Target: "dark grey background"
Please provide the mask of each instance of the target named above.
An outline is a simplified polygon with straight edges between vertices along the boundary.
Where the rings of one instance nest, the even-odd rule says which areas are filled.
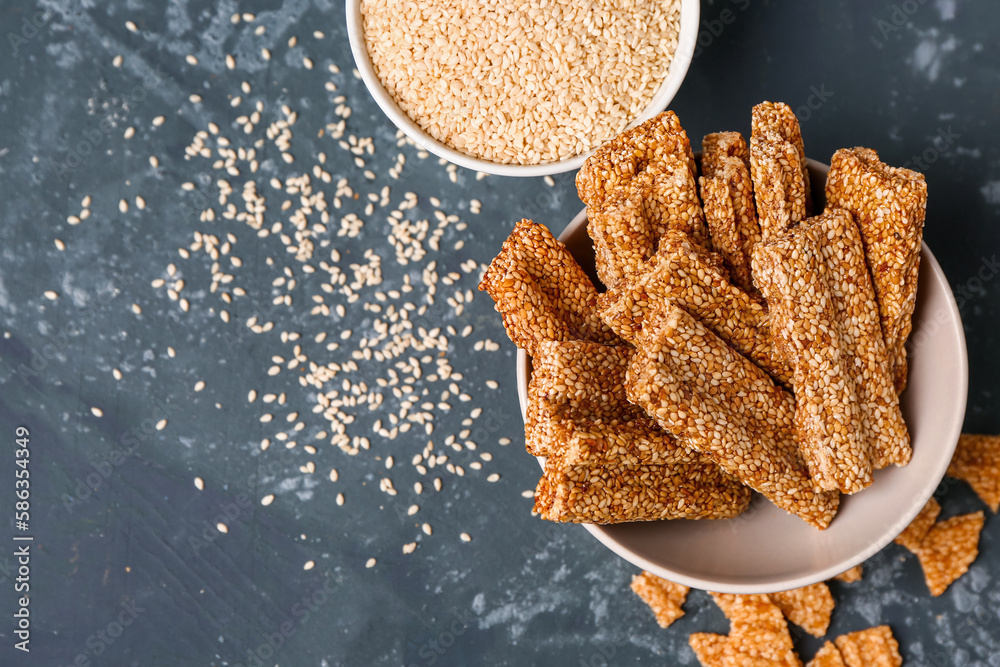
[[[183,147],[212,120],[235,142],[244,140],[230,101],[245,79],[265,106],[265,125],[285,102],[298,112],[290,166],[268,148],[258,182],[298,172],[324,150],[333,177],[347,176],[362,193],[371,190],[350,155],[317,131],[335,118],[332,98],[343,93],[353,109],[347,133],[373,138],[378,150],[366,160],[397,204],[408,189],[420,194],[419,216],[431,216],[430,196],[469,223],[464,232],[451,228],[434,258],[442,275],[469,258],[487,264],[517,218],[532,217],[559,232],[580,207],[570,173],[549,186],[539,179],[476,178],[461,168],[455,184],[435,159],[419,160],[413,147],[402,148],[412,166],[397,183],[385,176],[396,155],[394,130],[353,76],[341,2],[241,2],[238,9],[258,14],[253,24],[229,22],[236,2],[0,2],[0,439],[3,453],[0,506],[11,512],[14,427],[30,427],[32,446],[32,653],[13,652],[13,519],[0,547],[0,664],[66,665],[81,655],[93,665],[241,665],[287,622],[283,644],[262,665],[579,665],[696,664],[686,640],[691,631],[726,632],[726,621],[703,592],[690,594],[686,616],[665,632],[627,588],[633,569],[575,526],[549,526],[529,516],[538,467],[525,453],[514,388],[513,351],[488,298],[478,295],[458,318],[444,305],[445,287],[420,326],[474,324],[472,337],[452,337],[448,355],[472,400],[437,418],[436,447],[476,405],[488,410],[476,423],[479,452],[451,453],[463,465],[485,450],[494,460],[462,477],[443,474],[443,492],[414,496],[412,457],[427,439],[413,432],[353,457],[322,441],[313,457],[302,450],[325,422],[309,410],[315,400],[290,371],[268,377],[271,355],[289,353],[278,332],[365,331],[373,316],[356,307],[342,320],[308,315],[318,283],[300,274],[293,307],[273,307],[274,332],[252,336],[242,324],[257,310],[271,311],[272,281],[291,260],[275,237],[258,240],[242,222],[199,222],[190,212],[215,191],[209,161],[184,159]],[[957,292],[968,339],[971,379],[966,431],[994,432],[1000,427],[993,405],[1000,365],[995,349],[997,248],[1000,241],[1000,77],[996,4],[970,1],[824,2],[729,0],[704,4],[700,51],[673,105],[695,143],[707,131],[749,128],[749,107],[764,99],[783,100],[800,110],[808,155],[825,160],[839,146],[870,145],[892,164],[923,162],[931,193],[925,235]],[[916,560],[894,544],[869,561],[861,584],[833,586],[837,602],[831,635],[888,621],[912,665],[1000,665],[1000,524],[989,515],[972,571],[937,600],[928,596]],[[237,234],[238,280],[249,294],[231,307],[232,322],[220,321],[218,297],[208,292],[211,261],[202,253],[178,257],[196,230]],[[295,405],[307,425],[296,449],[258,447],[279,425],[258,422],[265,406],[245,400],[249,388],[289,394],[278,421]],[[357,240],[324,235],[345,252],[344,266],[367,247],[382,256],[386,290],[415,268],[397,266],[387,241],[384,209],[374,212]],[[184,275],[190,313],[150,285],[173,261]],[[944,516],[981,507],[963,484],[942,484]],[[86,478],[122,449],[128,452],[86,499],[66,505],[66,494],[87,494]],[[107,643],[98,636],[119,618],[124,604],[136,610],[135,621]],[[342,361],[345,354],[303,342],[314,362]],[[85,194],[93,197],[91,219],[68,226]],[[224,536],[210,527],[227,508],[236,515]],[[500,352],[474,352],[471,344],[486,337],[501,343]],[[796,642],[807,660],[820,643],[807,637]],[[377,487],[388,474],[399,493],[390,497]],[[318,601],[305,619],[296,603],[306,597]],[[373,378],[387,366],[374,364],[354,376]],[[460,287],[473,289],[479,272],[461,275]],[[165,430],[147,432],[162,414],[170,414]],[[132,447],[122,438],[134,428],[143,438]],[[224,53],[237,55],[237,70],[224,68]],[[472,197],[483,201],[481,215],[467,211]],[[417,552],[404,556],[401,546],[415,539]],[[267,221],[283,220],[274,200]],[[133,203],[127,214],[117,211],[121,197]],[[149,203],[144,212],[133,204],[138,193]],[[413,501],[422,507],[415,517],[404,516]],[[278,497],[268,508],[258,502],[271,492]],[[89,140],[90,155],[71,158]],[[316,473],[298,472],[311,459]]]

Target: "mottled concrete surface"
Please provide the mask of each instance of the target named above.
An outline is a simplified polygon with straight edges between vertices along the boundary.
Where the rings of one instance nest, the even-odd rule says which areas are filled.
[[[560,230],[580,207],[570,173],[553,181],[486,178],[459,168],[453,183],[445,166],[396,144],[394,130],[352,73],[341,2],[254,2],[0,1],[0,360],[1,507],[12,507],[14,427],[31,431],[32,631],[30,656],[13,651],[13,518],[3,538],[0,654],[3,665],[696,665],[686,639],[691,631],[726,631],[726,621],[704,593],[691,593],[684,619],[662,631],[626,587],[635,570],[577,527],[545,526],[529,513],[538,467],[525,453],[514,389],[513,350],[488,299],[479,295],[459,309],[446,300],[474,286],[480,270],[462,262],[488,263],[515,220],[526,215]],[[922,159],[931,191],[926,236],[960,297],[972,367],[966,430],[996,433],[1000,423],[992,406],[1000,371],[995,345],[1000,198],[1000,75],[995,4],[933,0],[892,3],[729,0],[703,4],[702,48],[673,105],[693,138],[721,128],[748,131],[750,106],[766,97],[801,107],[807,153],[824,159],[840,146],[872,145],[892,164]],[[912,665],[1000,665],[1000,523],[989,515],[975,566],[941,598],[929,598],[915,559],[893,544],[868,562],[863,583],[835,586],[834,634],[889,621]],[[356,371],[345,367],[390,304],[428,303],[422,272],[434,260],[439,276],[459,272],[454,286],[439,284],[435,304],[410,316],[415,328],[455,327],[442,350],[456,373],[460,399],[436,373],[437,348],[382,362],[360,356]],[[323,151],[332,183],[311,179],[334,213],[306,263],[295,259],[292,215],[300,199],[268,184],[313,171]],[[433,402],[434,433],[419,425],[389,441],[372,431],[402,400],[377,385],[400,360],[426,356],[416,402]],[[338,373],[322,391],[384,391],[382,408],[345,407],[347,434],[370,438],[370,447],[352,456],[334,445],[314,387],[300,384],[312,363]],[[410,190],[419,196],[407,219],[438,225],[435,210],[460,217],[442,229],[439,248],[403,266],[396,259],[386,218]],[[228,176],[203,157],[185,158],[185,147],[211,123],[244,151],[261,139],[256,175],[241,161],[239,176]],[[199,220],[206,207],[220,214],[218,178],[229,178],[237,208],[246,181],[266,197],[265,238],[243,220]],[[359,286],[356,304],[320,285],[337,265],[352,283],[367,250],[380,257],[382,285]],[[373,141],[362,168],[323,128],[338,121],[338,94],[353,109],[345,133]],[[282,103],[297,113],[287,164],[264,129],[283,115]],[[964,485],[948,484],[939,493],[945,516],[981,507]],[[198,232],[234,238],[217,268],[203,247],[181,256]],[[464,476],[437,467],[422,475],[410,461],[430,441]],[[337,181],[343,177],[360,196],[332,209]],[[237,119],[261,102],[261,119],[246,133]],[[400,150],[408,161],[398,180],[387,175]],[[820,643],[808,637],[796,643],[807,659]],[[355,231],[341,222],[352,211],[365,223]],[[90,218],[70,225],[88,195]],[[213,272],[234,276],[212,292]],[[232,24],[236,7],[257,17]],[[475,349],[488,338],[500,349]]]

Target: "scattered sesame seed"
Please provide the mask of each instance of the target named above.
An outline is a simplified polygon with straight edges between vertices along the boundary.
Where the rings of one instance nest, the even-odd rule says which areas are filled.
[[[167,419],[162,419],[157,422],[155,426],[157,431],[158,430],[163,430],[167,425]]]
[[[408,516],[412,516],[416,514],[419,510],[419,506],[414,504],[409,507],[407,512]]]
[[[229,532],[228,527],[225,523],[219,522],[216,527],[218,531],[219,532],[225,534]]]
[[[198,392],[202,391],[205,387],[205,382],[203,381],[198,381],[194,386],[194,391]]]
[[[165,116],[159,115],[161,116],[154,117],[152,121],[152,125],[156,127],[162,126],[165,121]]]
[[[91,411],[94,416],[99,418],[103,416],[103,412],[100,408],[96,407],[91,407]]]
[[[376,565],[376,559],[372,557],[373,558],[369,558],[366,562],[365,567],[370,569]]]
[[[432,529],[431,525],[427,523],[423,523],[421,527],[422,531],[428,536],[432,535]]]
[[[204,486],[204,482],[202,478],[196,476],[193,481],[194,481],[194,486],[199,490],[203,490],[205,485]]]
[[[500,475],[497,473],[493,473],[487,477],[487,481],[493,483],[491,482],[496,482],[500,480]]]
[[[198,65],[198,60],[196,56],[190,54],[186,56],[186,62],[191,65]]]
[[[132,310],[134,314],[139,315],[142,313],[141,307],[137,304],[133,303],[131,307]]]
[[[311,560],[306,562],[303,566],[303,570],[307,571],[313,569],[315,566],[315,562]]]
[[[50,300],[54,300],[58,299],[59,295],[56,291],[48,290],[43,293],[46,298]]]
[[[121,199],[119,203],[119,209],[121,213],[127,213],[129,209],[129,205],[126,199]]]
[[[125,23],[125,27],[131,32],[136,33],[134,32],[138,32],[138,29],[136,25],[133,21],[129,20],[128,19]]]
[[[417,542],[410,542],[403,546],[402,550],[404,554],[410,554],[414,552],[417,546]]]
[[[338,506],[342,506],[343,505],[345,501],[343,493],[339,493],[336,498],[336,502]]]
[[[460,539],[464,542],[471,542],[472,538],[471,537],[468,533],[464,532],[460,534]]]

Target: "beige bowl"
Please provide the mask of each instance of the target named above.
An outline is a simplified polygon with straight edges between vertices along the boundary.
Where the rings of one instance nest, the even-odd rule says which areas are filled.
[[[507,176],[534,177],[555,174],[579,169],[593,151],[554,162],[531,165],[504,164],[475,157],[459,151],[433,138],[404,112],[381,83],[373,67],[365,39],[360,0],[346,0],[348,36],[357,67],[366,86],[378,105],[391,121],[411,139],[426,150],[455,164],[484,173]],[[667,75],[645,110],[627,126],[631,128],[644,122],[667,108],[683,81],[690,66],[698,38],[700,13],[699,0],[682,0],[678,44]]]
[[[930,249],[923,244],[913,331],[909,343],[909,382],[901,398],[901,408],[912,437],[913,455],[909,465],[876,471],[874,484],[858,494],[842,497],[839,511],[829,528],[822,532],[781,510],[756,493],[750,508],[741,516],[727,520],[681,520],[633,523],[605,526],[585,525],[586,529],[611,550],[633,564],[675,582],[706,590],[742,594],[774,592],[824,581],[860,563],[877,553],[907,526],[927,502],[943,478],[962,429],[968,388],[968,369],[966,345],[959,312],[947,280]],[[594,258],[592,245],[586,230],[586,211],[580,212],[559,237],[585,269],[593,274]],[[517,378],[520,406],[524,414],[531,361],[522,350],[517,354]],[[817,209],[824,204],[823,189],[829,166],[810,160],[809,167]]]

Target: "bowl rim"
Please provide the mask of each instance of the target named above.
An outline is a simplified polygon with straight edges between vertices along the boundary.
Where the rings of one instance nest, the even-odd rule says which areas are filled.
[[[492,175],[522,177],[534,177],[557,174],[579,169],[596,148],[584,153],[558,161],[533,165],[501,164],[465,154],[431,137],[398,106],[376,75],[365,42],[360,0],[346,0],[346,16],[349,41],[356,65],[363,81],[378,105],[394,124],[423,149],[462,167]],[[667,76],[643,112],[627,125],[626,130],[646,121],[667,108],[683,82],[692,61],[697,43],[700,17],[700,0],[681,0],[681,12],[678,42]]]
[[[668,580],[702,590],[738,594],[755,594],[770,593],[797,588],[828,580],[869,559],[885,547],[912,522],[932,496],[944,477],[961,433],[968,399],[968,352],[961,317],[953,291],[939,263],[927,244],[922,242],[921,251],[921,272],[925,265],[944,287],[943,295],[949,317],[946,325],[954,329],[959,345],[960,366],[951,369],[957,376],[962,390],[949,436],[940,449],[942,454],[929,478],[934,480],[933,484],[927,483],[908,511],[901,514],[882,535],[853,556],[811,573],[780,580],[760,583],[745,583],[709,579],[674,571],[639,555],[608,531],[604,525],[580,524],[601,543],[617,555],[634,565]],[[519,405],[523,419],[526,414],[529,358],[526,352],[519,348],[516,354],[516,379]],[[562,243],[580,232],[587,222],[586,208],[578,213],[557,237]],[[810,172],[828,173],[829,165],[807,158]],[[544,457],[536,457],[540,465],[544,465]]]

